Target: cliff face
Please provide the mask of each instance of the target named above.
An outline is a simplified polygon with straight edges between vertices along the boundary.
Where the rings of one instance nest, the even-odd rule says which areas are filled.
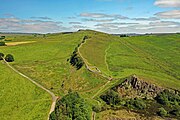
[[[139,97],[140,98],[145,98],[145,97],[149,99],[156,97],[158,93],[159,93],[164,90],[164,89],[160,87],[153,84],[151,84],[141,80],[134,75],[130,79],[126,79],[123,83],[119,85],[114,88],[117,92],[119,92],[122,97],[133,98]]]

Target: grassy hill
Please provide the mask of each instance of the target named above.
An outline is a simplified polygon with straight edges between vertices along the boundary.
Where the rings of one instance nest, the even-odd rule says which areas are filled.
[[[155,36],[157,35],[149,36],[145,36],[127,37],[123,38],[112,36],[105,34],[98,34],[100,35],[95,35],[91,38],[81,47],[80,51],[83,57],[93,66],[97,66],[104,75],[111,76],[114,78],[121,78],[129,76],[134,74],[149,82],[165,87],[177,89],[180,90],[179,73],[180,70],[179,57],[180,56],[179,49],[180,46],[179,41],[180,34],[171,35]]]
[[[22,36],[10,35],[6,36],[6,41],[7,46],[0,47],[0,52],[7,54],[14,54],[15,60],[11,65],[21,72],[34,80],[60,97],[62,97],[67,94],[70,89],[77,92],[92,106],[103,104],[101,100],[97,97],[114,86],[123,82],[125,78],[135,74],[140,78],[145,81],[162,87],[180,90],[179,74],[180,68],[179,57],[180,39],[180,34],[164,35],[134,36],[135,37],[120,37],[98,32],[96,31],[87,30],[85,31],[80,31],[73,33],[63,34],[63,33],[40,35],[36,36],[32,35],[26,35]],[[10,84],[6,82],[0,86],[4,92],[1,101],[5,101],[7,97],[12,99],[11,103],[25,104],[22,97],[21,101],[12,98],[16,97],[23,92],[27,92],[27,96],[36,101],[41,101],[37,104],[37,108],[32,109],[33,113],[27,110],[28,114],[23,114],[23,117],[29,117],[31,113],[35,116],[41,116],[36,119],[46,118],[49,110],[49,101],[50,97],[44,92],[40,90],[33,85],[10,70],[2,62],[0,65],[1,69],[0,70],[5,69],[0,76],[1,80],[4,81],[8,80],[12,82],[10,85],[16,88],[13,93],[8,93],[12,88],[6,87]],[[84,66],[78,70],[69,63],[69,60],[76,48],[78,48],[77,53],[84,62]],[[97,115],[100,118],[108,113],[105,111]],[[5,111],[6,107],[8,103],[2,105],[5,107],[0,108],[0,111]],[[26,111],[26,109],[19,109],[18,115]],[[19,83],[18,79],[24,81],[23,85]],[[10,71],[13,73],[11,77],[8,76]],[[33,92],[35,87],[39,93]],[[39,111],[45,111],[40,115],[38,115]],[[4,115],[3,119],[7,119],[9,117]],[[87,39],[83,41],[84,36],[87,36]],[[21,88],[26,89],[21,91],[17,88]],[[28,104],[29,107],[32,107],[32,104]],[[33,86],[32,87],[23,88],[27,86]],[[9,94],[5,98],[4,94]],[[12,113],[12,115],[16,115],[16,113]],[[35,98],[31,96],[36,96]],[[41,96],[43,97],[36,97]]]
[[[0,62],[0,84],[1,82],[0,89],[0,119],[3,120],[29,120],[39,119],[40,120],[44,119],[45,120],[48,116],[49,111],[51,103],[51,97],[47,93],[36,86],[10,69],[2,62]]]

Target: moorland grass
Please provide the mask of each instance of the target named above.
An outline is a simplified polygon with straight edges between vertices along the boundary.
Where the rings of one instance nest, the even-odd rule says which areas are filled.
[[[49,111],[51,104],[51,96],[40,88],[39,88],[35,85],[29,81],[19,75],[6,66],[1,60],[0,62],[0,84],[1,82],[0,88],[1,92],[0,93],[0,119],[3,120],[34,120],[34,119],[38,120],[47,119]]]

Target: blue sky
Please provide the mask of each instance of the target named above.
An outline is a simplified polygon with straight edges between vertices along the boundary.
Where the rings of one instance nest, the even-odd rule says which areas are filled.
[[[75,31],[79,29],[91,29],[109,33],[150,33],[173,32],[180,32],[180,0],[0,0],[1,5],[0,8],[0,32],[29,32],[48,33],[70,31]]]

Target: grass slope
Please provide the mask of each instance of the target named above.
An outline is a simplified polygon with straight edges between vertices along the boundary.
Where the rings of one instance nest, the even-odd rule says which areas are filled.
[[[37,87],[29,81],[19,75],[10,69],[2,62],[0,62],[0,84],[1,82],[0,89],[0,119],[3,120],[34,120],[34,119],[38,120],[47,119],[49,111],[51,104],[51,98],[49,94]]]
[[[88,71],[87,71],[84,66],[81,70],[76,71],[76,69],[71,66],[67,60],[71,55],[75,48],[82,40],[84,36],[88,34],[89,35],[93,34],[93,32],[88,32],[84,31],[70,34],[50,34],[45,37],[40,36],[36,37],[32,36],[22,36],[12,37],[6,38],[11,40],[11,42],[33,41],[37,41],[33,43],[24,44],[13,46],[9,46],[3,47],[0,51],[6,54],[10,53],[14,55],[15,57],[15,62],[11,64],[20,71],[30,77],[34,79],[39,83],[47,88],[52,90],[56,94],[61,96],[67,93],[68,90],[70,89],[83,93],[92,89],[98,86],[104,85],[103,84],[107,81],[101,78],[100,78],[96,75]]]
[[[106,34],[100,33],[95,35],[85,42],[87,43],[83,45],[80,50],[81,53],[87,61],[93,65],[98,67],[103,73],[109,76],[113,76],[115,78],[123,78],[135,74],[141,78],[152,83],[157,84],[161,86],[180,90],[179,74],[180,68],[179,60],[180,52],[179,54],[180,43],[179,34],[159,36],[142,36],[122,38],[113,36]]]

